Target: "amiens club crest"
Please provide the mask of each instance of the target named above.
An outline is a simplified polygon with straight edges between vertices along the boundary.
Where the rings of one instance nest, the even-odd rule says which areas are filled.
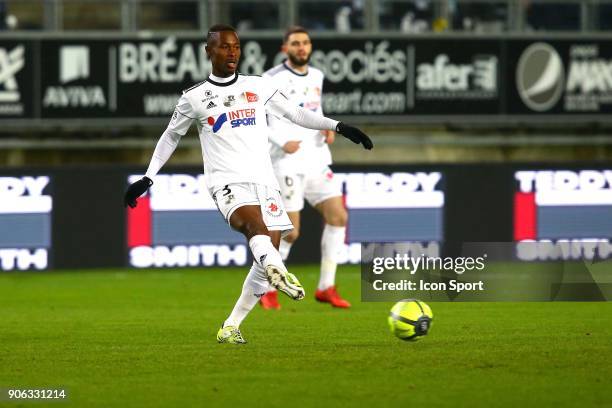
[[[280,207],[277,202],[274,198],[268,198],[266,201],[265,206],[265,210],[270,216],[277,217],[281,216],[283,214],[283,210]]]

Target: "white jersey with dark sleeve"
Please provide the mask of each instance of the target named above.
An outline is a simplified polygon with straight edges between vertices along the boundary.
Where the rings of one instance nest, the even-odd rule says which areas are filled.
[[[287,99],[270,80],[257,76],[248,76],[236,74],[233,78],[222,79],[211,76],[205,81],[186,90],[180,98],[169,124],[157,145],[147,172],[148,177],[153,178],[172,154],[182,136],[186,133],[194,121],[197,127],[203,153],[205,182],[211,193],[228,184],[239,183],[253,183],[270,186],[278,191],[278,183],[273,171],[268,148],[268,128],[266,118],[267,114],[286,118],[303,126],[318,129],[335,129],[337,122],[305,110],[289,106]]]
[[[322,167],[330,165],[332,161],[331,153],[324,136],[320,131],[297,126],[285,118],[279,119],[272,117],[268,121],[270,128],[270,154],[275,167],[300,174],[305,174],[309,168],[315,171]],[[285,61],[265,72],[262,76],[271,78],[282,93],[288,97],[290,105],[302,107],[322,116],[322,92],[324,77],[323,71],[313,67],[308,67],[307,73],[300,73],[289,67]],[[295,153],[289,154],[285,153],[282,148],[289,141],[300,141],[300,147]]]

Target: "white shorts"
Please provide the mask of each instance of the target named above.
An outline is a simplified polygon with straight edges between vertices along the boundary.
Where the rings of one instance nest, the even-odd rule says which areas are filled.
[[[296,174],[292,172],[283,172],[282,169],[275,168],[275,172],[281,189],[281,193],[286,210],[290,212],[298,212],[303,210],[305,198],[312,207],[330,198],[342,196],[342,187],[340,182],[335,178],[332,170],[327,165],[318,171],[312,172],[308,174]]]
[[[212,195],[217,207],[228,224],[231,217],[234,211],[243,206],[250,205],[260,205],[262,213],[263,220],[269,231],[281,231],[284,235],[293,229],[293,226],[284,207],[279,191],[267,186],[253,183],[238,183],[227,185],[223,188],[216,190]]]

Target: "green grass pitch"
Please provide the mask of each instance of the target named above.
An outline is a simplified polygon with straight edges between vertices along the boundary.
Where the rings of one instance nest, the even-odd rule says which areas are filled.
[[[0,388],[30,388],[63,387],[69,390],[68,402],[0,402],[0,406],[157,407],[226,406],[307,407],[356,406],[399,407],[421,406],[430,407],[595,407],[612,406],[612,303],[431,303],[435,318],[428,338],[414,343],[400,341],[389,334],[386,318],[391,303],[360,303],[358,268],[343,267],[338,272],[341,293],[354,302],[351,310],[336,310],[312,300],[318,274],[315,266],[291,268],[307,288],[307,299],[298,303],[282,297],[282,311],[254,310],[241,327],[248,344],[241,346],[216,344],[215,334],[239,294],[247,268],[233,269],[69,272],[65,273],[13,273],[0,276]]]

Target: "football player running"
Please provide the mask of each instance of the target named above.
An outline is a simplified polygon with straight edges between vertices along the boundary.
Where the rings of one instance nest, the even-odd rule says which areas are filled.
[[[206,80],[184,91],[178,102],[169,124],[158,141],[145,176],[128,187],[124,199],[125,205],[134,208],[137,204],[137,199],[153,185],[153,179],[175,150],[181,138],[195,121],[198,130],[204,161],[204,176],[207,187],[221,214],[231,227],[244,235],[255,259],[242,287],[242,292],[233,309],[216,334],[218,343],[246,344],[239,327],[241,323],[270,285],[295,300],[303,299],[305,293],[298,279],[288,272],[278,251],[281,235],[290,231],[293,227],[284,209],[268,151],[268,132],[266,114],[287,118],[304,127],[323,130],[336,130],[355,143],[361,143],[367,150],[373,147],[371,140],[358,129],[300,108],[290,106],[286,98],[270,80],[261,77],[241,75],[237,71],[241,53],[240,40],[234,28],[226,25],[214,25],[208,32],[205,50],[212,66],[212,72]]]
[[[331,130],[320,131],[301,127],[284,118],[278,118],[271,116],[269,120],[271,147],[270,153],[286,211],[294,227],[292,231],[281,239],[279,251],[285,262],[292,246],[299,236],[300,228],[300,212],[304,206],[304,199],[319,212],[325,222],[321,239],[321,257],[319,283],[314,297],[318,301],[328,303],[337,308],[350,308],[350,303],[339,295],[335,283],[338,254],[344,244],[348,214],[343,204],[341,186],[329,166],[333,162],[328,144],[333,143],[335,135]],[[302,27],[295,26],[289,28],[284,35],[282,49],[287,57],[285,61],[264,73],[264,77],[270,77],[293,106],[300,106],[323,117],[321,98],[324,76],[323,72],[309,65],[309,60],[312,53],[312,44],[308,31]],[[276,290],[270,290],[261,300],[261,305],[267,309],[280,309]]]

